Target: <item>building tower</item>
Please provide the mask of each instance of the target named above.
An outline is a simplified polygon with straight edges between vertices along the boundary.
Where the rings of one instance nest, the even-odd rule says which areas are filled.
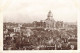
[[[55,20],[53,19],[53,15],[51,11],[49,11],[47,17],[46,21],[45,19],[46,23],[46,28],[54,28],[55,26]]]
[[[47,16],[47,20],[53,20],[53,15],[51,11],[49,11]]]

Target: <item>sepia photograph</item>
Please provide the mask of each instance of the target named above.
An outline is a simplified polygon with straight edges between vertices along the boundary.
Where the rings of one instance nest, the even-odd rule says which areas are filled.
[[[73,0],[8,0],[7,3],[6,7],[4,8],[6,8],[3,13],[3,50],[27,50],[25,51],[30,50],[77,50],[78,45],[77,42],[78,44],[77,28],[77,9],[75,3],[77,1]]]

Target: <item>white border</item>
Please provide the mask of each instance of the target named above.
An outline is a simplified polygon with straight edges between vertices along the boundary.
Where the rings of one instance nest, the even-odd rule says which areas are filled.
[[[78,35],[77,33],[78,37],[78,50],[22,50],[24,51],[20,50],[14,50],[10,51],[12,50],[3,51],[3,16],[1,8],[0,11],[1,9],[0,14],[0,53],[79,53],[80,51],[80,34],[79,36],[80,30],[80,9],[79,11],[80,7],[78,5],[77,12],[78,12],[77,17],[77,21],[78,31]]]

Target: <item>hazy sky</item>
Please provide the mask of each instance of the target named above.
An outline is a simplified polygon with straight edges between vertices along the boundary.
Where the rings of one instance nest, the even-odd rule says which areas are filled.
[[[5,8],[3,13],[4,21],[9,22],[7,21],[16,22],[30,22],[34,21],[45,20],[47,17],[47,15],[50,9],[52,11],[54,20],[57,20],[55,21],[60,20],[61,20],[65,22],[76,22],[77,18],[77,11],[76,4],[76,0],[5,0],[5,2],[3,1],[2,0],[3,4],[4,6],[5,4]]]

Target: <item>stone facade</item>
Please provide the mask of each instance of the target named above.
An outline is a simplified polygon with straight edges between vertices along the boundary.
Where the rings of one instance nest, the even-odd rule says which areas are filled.
[[[53,19],[53,15],[51,11],[49,11],[47,17],[46,21],[45,19],[46,24],[46,28],[54,28],[55,26],[55,20]]]
[[[63,28],[63,21],[57,21],[55,26],[57,27],[55,28]]]
[[[58,28],[62,28],[63,26],[63,21],[56,21],[53,19],[53,15],[51,11],[49,11],[47,17],[47,19],[43,20],[39,21],[41,22],[34,21],[33,23],[35,28],[36,27],[43,27],[49,29]]]

